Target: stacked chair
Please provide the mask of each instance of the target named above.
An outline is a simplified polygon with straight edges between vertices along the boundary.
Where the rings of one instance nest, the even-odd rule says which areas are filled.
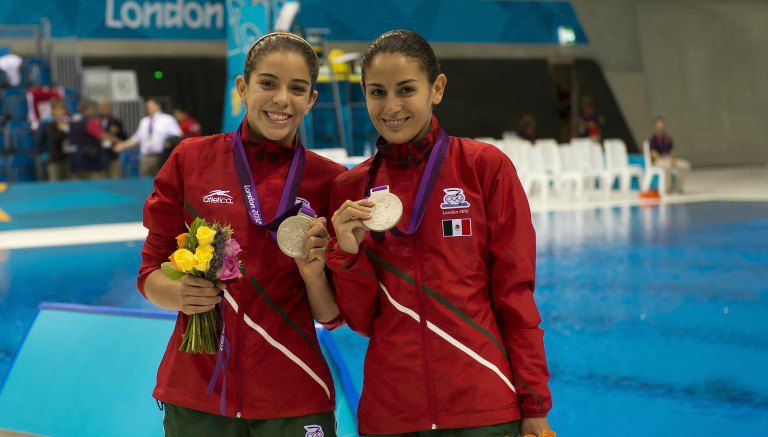
[[[534,143],[521,139],[511,132],[505,132],[502,139],[483,137],[475,139],[494,145],[504,152],[512,160],[527,196],[537,194],[545,202],[552,191],[562,198],[584,199],[586,194],[591,193],[606,197],[617,190],[625,195],[629,194],[633,187],[632,181],[637,181],[637,186],[647,190],[654,176],[660,177],[659,183],[663,184],[663,173],[649,165],[650,155],[646,151],[646,172],[639,166],[630,164],[626,145],[622,139],[606,139],[603,144],[587,138],[574,138],[569,144],[558,144],[554,139],[539,139]]]

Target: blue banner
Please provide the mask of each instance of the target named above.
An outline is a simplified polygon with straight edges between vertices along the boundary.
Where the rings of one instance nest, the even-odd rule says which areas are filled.
[[[382,33],[395,29],[406,29],[418,32],[431,42],[468,43],[551,44],[563,43],[557,32],[573,31],[574,40],[565,42],[572,44],[584,44],[588,41],[570,2],[564,1],[457,0],[390,0],[386,1],[334,0],[302,0],[297,20],[301,28],[327,28],[332,30],[327,39],[341,41],[371,41]]]
[[[222,125],[222,132],[235,131],[245,114],[244,107],[239,97],[235,83],[235,78],[243,73],[247,50],[254,41],[269,31],[270,15],[270,0],[227,0],[227,80]]]
[[[85,0],[67,1],[33,0],[15,1],[5,0],[0,11],[0,24],[39,24],[42,17],[49,18],[51,25],[51,33],[53,37],[66,37],[118,39],[203,40],[222,40],[226,23],[225,2],[221,0]]]
[[[455,0],[302,0],[296,23],[300,28],[323,27],[330,29],[329,39],[341,41],[370,41],[387,30],[403,28],[419,32],[432,42],[551,44],[563,43],[557,33],[573,37],[566,43],[583,44],[588,40],[570,2],[558,1]],[[240,11],[249,9],[254,2],[259,9],[264,2],[256,0],[74,0],[62,1],[40,0],[4,0],[0,9],[0,24],[39,24],[42,17],[49,17],[53,37],[76,36],[81,38],[181,40],[219,40],[230,37],[227,30],[232,25],[226,10]],[[263,20],[259,18],[253,23],[263,31]]]

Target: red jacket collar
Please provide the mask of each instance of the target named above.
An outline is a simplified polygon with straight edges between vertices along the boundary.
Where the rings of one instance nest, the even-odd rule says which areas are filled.
[[[431,128],[424,137],[400,144],[390,144],[385,141],[383,137],[379,137],[377,144],[378,152],[385,161],[399,167],[411,167],[416,166],[427,159],[436,139],[439,129],[439,125],[436,116],[432,115]]]
[[[298,142],[298,133],[291,144],[281,144],[265,138],[250,127],[245,118],[240,127],[241,137],[244,145],[248,153],[252,153],[256,160],[262,160],[266,158],[271,162],[290,160],[293,156],[294,148]]]

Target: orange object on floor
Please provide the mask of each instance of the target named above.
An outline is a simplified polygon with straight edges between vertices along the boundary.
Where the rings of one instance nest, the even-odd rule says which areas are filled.
[[[11,221],[11,217],[1,209],[0,210],[0,222],[9,222]]]
[[[658,191],[656,190],[651,190],[649,191],[641,191],[640,194],[640,198],[643,199],[659,199],[660,195]]]

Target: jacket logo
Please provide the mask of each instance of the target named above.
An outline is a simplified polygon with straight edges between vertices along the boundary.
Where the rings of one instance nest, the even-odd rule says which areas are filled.
[[[307,432],[306,431],[305,437],[324,437],[324,433],[321,425],[307,425],[303,427]]]
[[[456,209],[467,208],[471,205],[467,200],[462,188],[447,188],[443,190],[445,194],[444,197],[443,202],[440,206],[442,210],[449,209]]]
[[[228,190],[212,190],[209,194],[205,195],[202,199],[204,203],[212,203],[229,204],[233,204],[233,198],[229,195],[230,191]]]

